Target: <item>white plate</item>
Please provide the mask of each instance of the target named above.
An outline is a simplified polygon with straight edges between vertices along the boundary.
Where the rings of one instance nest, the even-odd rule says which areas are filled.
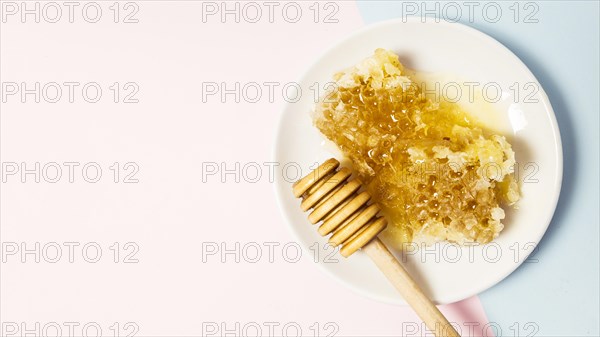
[[[441,304],[455,302],[479,293],[498,283],[512,272],[526,259],[546,231],[554,212],[560,191],[562,176],[562,151],[559,131],[551,105],[540,84],[524,64],[508,49],[492,38],[476,30],[461,24],[393,20],[370,26],[358,32],[327,51],[308,71],[301,81],[302,95],[299,101],[287,105],[281,118],[274,152],[275,160],[285,167],[287,175],[277,175],[275,189],[282,212],[297,239],[311,257],[322,262],[317,264],[331,276],[365,296],[390,303],[405,303],[366,256],[359,252],[346,260],[338,254],[328,257],[328,251],[322,247],[326,240],[318,235],[315,227],[309,224],[306,213],[301,212],[298,199],[293,198],[291,184],[296,176],[293,162],[301,166],[303,175],[309,173],[309,166],[333,156],[340,157],[322,147],[323,138],[312,124],[309,113],[314,104],[314,84],[319,83],[321,87],[331,79],[332,74],[350,66],[371,55],[376,48],[385,48],[397,52],[405,65],[415,70],[448,74],[463,81],[473,81],[481,84],[498,83],[502,89],[501,100],[493,105],[497,113],[487,119],[488,124],[492,124],[511,140],[519,163],[519,179],[521,183],[522,197],[516,210],[508,210],[504,230],[492,244],[474,247],[458,247],[444,242],[400,257],[407,268],[434,301]],[[320,243],[320,254],[316,257],[315,242]],[[495,96],[491,90],[487,96],[490,100]],[[535,253],[528,260],[535,262]]]

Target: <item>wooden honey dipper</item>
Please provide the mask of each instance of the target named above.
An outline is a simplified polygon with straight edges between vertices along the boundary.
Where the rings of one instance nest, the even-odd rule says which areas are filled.
[[[358,180],[350,179],[351,170],[347,168],[339,168],[340,163],[332,157],[293,185],[293,192],[296,197],[302,197],[301,208],[304,212],[313,209],[308,218],[313,225],[322,222],[318,229],[319,234],[325,236],[331,234],[329,242],[333,247],[341,245],[340,254],[347,258],[360,248],[368,255],[425,323],[430,330],[434,332],[437,337],[446,336],[451,337],[460,336],[446,318],[423,292],[395,257],[377,236],[387,227],[387,219],[377,216],[380,209],[378,205],[373,203],[369,204],[370,196],[367,192],[359,192],[361,184]]]

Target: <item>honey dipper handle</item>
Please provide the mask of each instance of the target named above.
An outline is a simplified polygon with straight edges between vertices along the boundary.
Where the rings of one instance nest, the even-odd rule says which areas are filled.
[[[424,322],[430,330],[434,332],[436,337],[461,337],[444,316],[422,291],[409,274],[379,238],[376,238],[362,248],[362,251],[366,253],[374,262],[399,292],[405,300],[415,311]]]

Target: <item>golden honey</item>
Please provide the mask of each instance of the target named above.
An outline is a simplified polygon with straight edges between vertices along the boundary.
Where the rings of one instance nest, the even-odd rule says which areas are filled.
[[[518,186],[514,178],[513,167],[515,162],[513,149],[505,138],[481,127],[457,104],[442,100],[435,101],[427,97],[407,73],[395,53],[379,48],[375,54],[353,67],[334,75],[336,88],[325,95],[317,105],[315,111],[315,123],[319,130],[350,159],[359,177],[375,201],[380,204],[390,224],[383,234],[384,238],[399,247],[404,243],[415,241],[430,243],[444,240],[463,244],[467,242],[487,243],[494,239],[504,227],[501,221],[505,216],[502,205],[513,205],[519,198]]]

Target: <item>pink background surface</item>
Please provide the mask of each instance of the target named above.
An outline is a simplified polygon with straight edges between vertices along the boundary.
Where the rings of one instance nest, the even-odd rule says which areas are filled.
[[[229,248],[239,244],[275,242],[281,245],[292,241],[276,205],[273,189],[264,172],[258,183],[222,181],[215,175],[203,183],[199,173],[204,162],[225,163],[229,169],[236,164],[270,162],[277,120],[285,102],[277,91],[273,104],[264,98],[257,103],[227,101],[223,103],[214,95],[204,104],[201,98],[202,83],[294,82],[324,49],[364,25],[353,2],[340,2],[337,24],[313,23],[307,5],[303,5],[307,17],[296,23],[222,23],[218,20],[202,23],[200,3],[140,2],[139,24],[114,24],[110,17],[97,23],[23,24],[14,20],[1,25],[1,81],[6,82],[100,82],[105,96],[96,104],[85,103],[79,96],[74,104],[62,99],[58,104],[23,102],[11,96],[1,109],[1,150],[3,163],[98,162],[105,174],[97,184],[86,183],[79,175],[71,185],[64,176],[59,183],[20,183],[18,176],[8,177],[1,190],[1,241],[35,243],[96,242],[104,249],[101,261],[92,265],[79,257],[69,264],[64,256],[58,264],[21,262],[13,255],[2,266],[0,314],[3,322],[26,322],[30,327],[36,322],[98,322],[108,336],[113,322],[136,322],[141,336],[201,335],[203,322],[225,323],[229,329],[238,323],[298,322],[306,336],[314,334],[310,327],[319,322],[321,335],[327,335],[323,325],[332,321],[339,327],[338,336],[413,334],[426,335],[421,323],[409,307],[386,305],[362,298],[321,273],[309,256],[296,263],[286,262],[277,248],[273,264],[264,257],[258,263],[220,261],[219,255],[209,256],[203,264],[201,242],[225,243]],[[458,322],[466,336],[468,322],[488,322],[477,297],[441,308],[451,321]],[[113,103],[108,87],[114,82],[131,82],[139,84],[138,104]],[[139,165],[138,184],[112,183],[111,163],[135,162]],[[137,264],[114,263],[109,248],[114,242],[135,242],[139,247]],[[105,2],[105,15],[110,13]]]

